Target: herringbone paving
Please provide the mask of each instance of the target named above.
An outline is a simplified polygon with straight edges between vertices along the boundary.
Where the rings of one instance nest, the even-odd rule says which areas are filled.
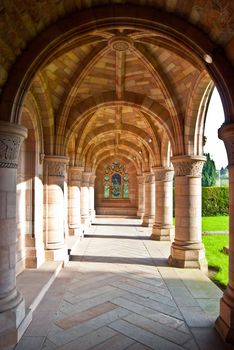
[[[165,350],[181,350],[185,349],[194,350],[215,350],[230,349],[220,339],[213,327],[215,319],[218,313],[218,301],[222,293],[199,271],[174,269],[167,266],[168,244],[164,242],[157,242],[149,240],[149,230],[136,225],[137,222],[131,221],[136,226],[129,226],[129,221],[125,221],[125,225],[121,225],[119,219],[112,224],[92,226],[88,235],[72,253],[71,260],[61,272],[34,313],[33,321],[16,347],[17,350],[52,350],[56,349],[67,350],[144,350],[148,349]]]

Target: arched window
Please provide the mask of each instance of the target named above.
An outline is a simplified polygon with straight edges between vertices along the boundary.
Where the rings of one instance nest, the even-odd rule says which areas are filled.
[[[128,179],[129,181],[128,172],[126,168],[126,167],[118,162],[113,162],[112,164],[106,167],[104,177],[104,198],[107,199],[117,199],[121,198],[128,199],[129,197],[129,186]]]

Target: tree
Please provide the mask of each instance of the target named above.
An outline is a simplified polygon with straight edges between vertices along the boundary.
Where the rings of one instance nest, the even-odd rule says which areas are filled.
[[[216,168],[214,160],[212,160],[209,153],[208,153],[204,155],[208,158],[207,159],[203,167],[202,174],[202,186],[207,187],[214,186],[216,182],[217,173],[216,172]]]
[[[220,172],[220,176],[223,178],[227,178],[228,176],[228,168],[227,167],[223,168],[225,167],[221,167]]]

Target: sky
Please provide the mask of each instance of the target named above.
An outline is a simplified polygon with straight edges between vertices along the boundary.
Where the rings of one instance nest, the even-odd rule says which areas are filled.
[[[216,169],[220,169],[222,167],[226,167],[228,163],[227,158],[226,152],[223,141],[218,138],[218,130],[224,122],[224,114],[220,97],[218,92],[216,88],[215,88],[212,95],[208,109],[205,127],[205,131],[204,135],[208,138],[206,144],[204,148],[204,153],[210,153],[212,159],[215,161]]]

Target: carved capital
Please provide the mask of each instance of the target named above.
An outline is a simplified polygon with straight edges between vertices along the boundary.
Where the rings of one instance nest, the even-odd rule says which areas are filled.
[[[68,159],[67,157],[57,156],[45,156],[44,163],[47,170],[48,177],[49,176],[54,176],[65,177],[67,169]]]
[[[84,168],[82,167],[70,167],[69,170],[69,182],[73,184],[77,184],[79,186],[81,183],[82,179],[82,175]]]
[[[159,168],[154,168],[155,180],[156,181],[164,181],[164,182],[168,181],[172,181],[174,176],[174,172],[173,168],[157,167]]]
[[[148,172],[144,173],[145,184],[146,183],[151,183],[151,184],[155,182],[155,178],[154,174],[150,172]]]
[[[26,137],[27,135],[27,130],[23,127],[16,124],[9,123],[5,122],[0,122],[0,167],[3,168],[17,168],[18,157],[21,144]]]
[[[176,156],[171,158],[174,168],[176,177],[177,176],[182,176],[197,177],[201,177],[202,170],[204,162],[205,162],[206,158],[205,156]]]
[[[82,177],[82,186],[90,187],[89,186],[90,176],[93,175],[89,172],[83,172]]]
[[[234,164],[234,123],[230,123],[232,124],[223,124],[223,125],[218,131],[218,135],[220,139],[224,141],[225,147],[227,152],[228,160],[228,164],[229,166],[233,166]]]
[[[138,184],[144,184],[145,180],[143,175],[139,175],[137,176]]]
[[[94,186],[95,181],[96,177],[96,175],[95,174],[91,174],[90,178],[89,183],[91,186]]]

